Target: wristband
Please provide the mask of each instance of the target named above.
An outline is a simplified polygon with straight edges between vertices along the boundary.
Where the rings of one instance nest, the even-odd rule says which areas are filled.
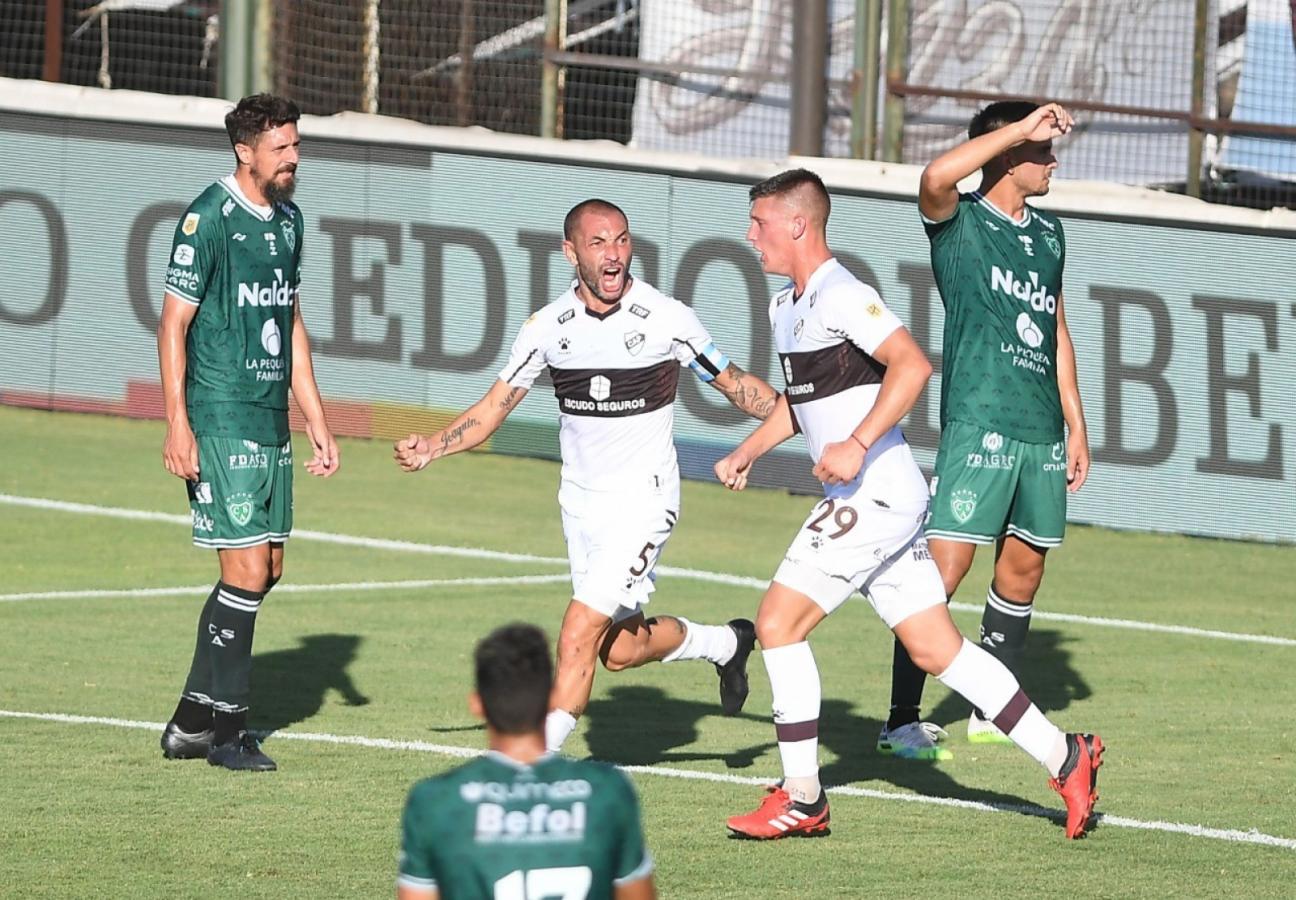
[[[866,453],[869,451],[869,447],[865,444],[852,432],[849,437],[854,440]]]

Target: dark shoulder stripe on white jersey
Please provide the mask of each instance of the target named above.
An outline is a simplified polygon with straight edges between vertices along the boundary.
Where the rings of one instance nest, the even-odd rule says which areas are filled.
[[[522,362],[513,372],[509,373],[507,378],[503,379],[506,383],[511,383],[513,379],[517,377],[520,372],[525,368],[538,351],[539,350],[533,349]]]
[[[789,402],[794,405],[828,397],[857,386],[880,384],[887,368],[848,340],[831,346],[808,351],[780,354],[787,383],[786,393]]]
[[[638,415],[660,409],[674,402],[680,369],[677,360],[667,359],[655,365],[639,368],[607,368],[593,369],[548,367],[561,413],[580,416],[613,417]]]

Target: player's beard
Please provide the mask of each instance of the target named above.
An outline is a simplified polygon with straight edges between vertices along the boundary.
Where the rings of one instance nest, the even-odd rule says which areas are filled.
[[[287,173],[290,177],[285,181],[279,180],[283,172],[278,172],[272,177],[260,185],[261,191],[270,206],[283,202],[286,203],[292,199],[296,185],[296,177],[295,170]]]

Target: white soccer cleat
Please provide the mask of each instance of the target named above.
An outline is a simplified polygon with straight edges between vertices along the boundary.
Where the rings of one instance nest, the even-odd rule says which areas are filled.
[[[1011,744],[1012,740],[990,721],[983,719],[975,711],[970,714],[967,730],[967,738],[969,743],[980,744]]]
[[[903,759],[924,760],[946,760],[954,758],[949,750],[939,746],[938,742],[948,737],[948,733],[937,724],[929,722],[912,722],[890,731],[884,726],[879,735],[876,748],[879,753]]]

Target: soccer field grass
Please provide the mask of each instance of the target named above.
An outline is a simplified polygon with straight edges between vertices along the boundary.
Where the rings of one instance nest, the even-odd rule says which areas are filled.
[[[0,408],[0,748],[0,897],[391,897],[399,814],[408,785],[482,747],[485,735],[466,710],[472,644],[491,627],[520,618],[554,633],[569,595],[556,502],[556,464],[474,453],[445,460],[414,476],[399,473],[384,442],[344,441],[342,472],[325,482],[297,472],[296,521],[284,578],[258,616],[251,719],[281,771],[239,776],[196,762],[164,762],[156,742],[187,668],[196,613],[216,575],[214,554],[190,547],[183,487],[160,467],[161,423]],[[693,662],[598,674],[592,704],[567,749],[631,767],[662,896],[670,898],[986,896],[1291,896],[1296,878],[1296,604],[1294,548],[1074,528],[1051,558],[1027,656],[1025,689],[1061,727],[1101,732],[1109,748],[1100,779],[1102,821],[1086,841],[1065,841],[1044,772],[1014,747],[972,747],[962,738],[966,707],[933,679],[924,709],[950,729],[954,760],[932,764],[888,760],[872,749],[888,700],[891,638],[864,601],[849,603],[811,637],[823,677],[822,776],[833,787],[831,837],[768,843],[729,840],[724,817],[753,808],[779,769],[763,666],[752,656],[752,694],[741,717],[719,716],[713,667]],[[716,485],[685,483],[682,520],[666,551],[652,609],[710,622],[752,615],[768,578],[811,500],[758,489],[734,496]],[[974,635],[989,568],[984,552],[954,606],[960,628]]]

